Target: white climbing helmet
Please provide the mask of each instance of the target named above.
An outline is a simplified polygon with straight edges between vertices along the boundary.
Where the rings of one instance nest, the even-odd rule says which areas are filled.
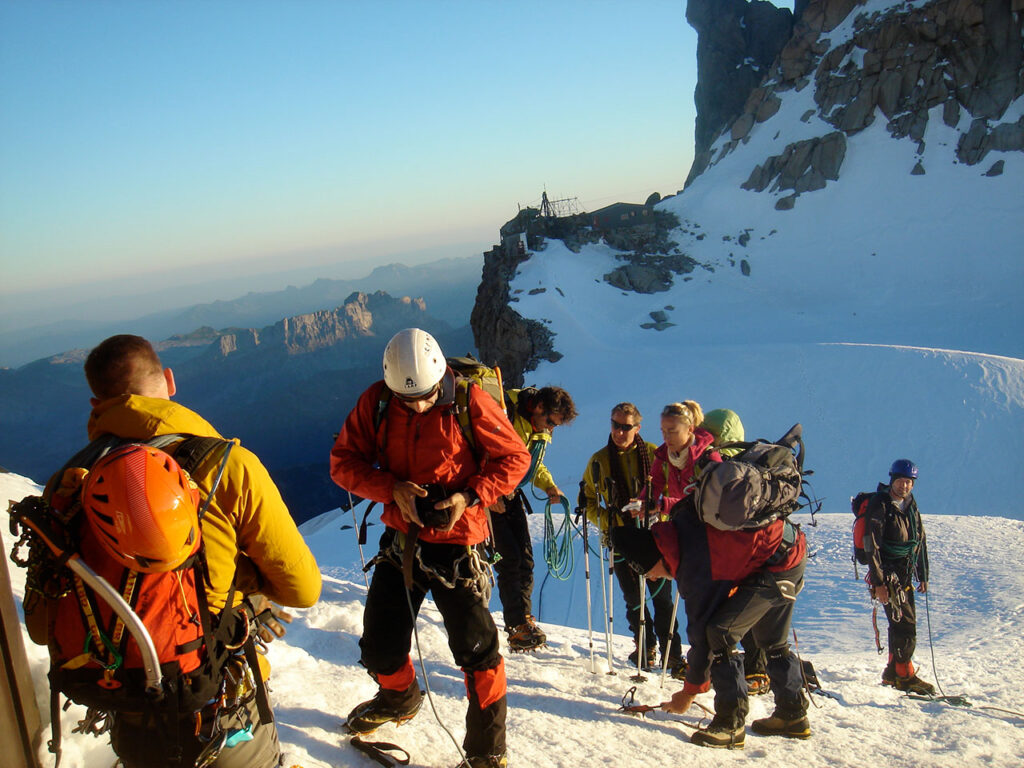
[[[383,365],[385,383],[392,392],[405,397],[418,397],[428,394],[442,379],[447,369],[447,364],[444,354],[436,341],[429,333],[417,328],[408,328],[396,333],[389,342],[384,352]]]

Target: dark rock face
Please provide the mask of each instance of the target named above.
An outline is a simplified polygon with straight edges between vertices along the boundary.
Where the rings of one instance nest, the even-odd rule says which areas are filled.
[[[717,135],[741,114],[748,95],[761,81],[792,34],[794,16],[788,9],[780,9],[762,0],[687,0],[686,19],[698,32],[698,48],[697,53],[698,81],[694,96],[697,109],[695,152],[699,154],[707,150]]]
[[[743,188],[757,191],[791,189],[797,194],[813,191],[838,178],[845,151],[845,139],[871,125],[880,112],[892,137],[917,141],[921,152],[931,109],[940,106],[943,123],[961,130],[956,159],[970,165],[982,162],[989,153],[1024,150],[1024,118],[1002,123],[1006,108],[1024,92],[1024,48],[1021,44],[1023,0],[937,0],[916,8],[894,7],[883,13],[857,13],[864,0],[811,0],[799,6],[792,34],[764,75],[765,79],[744,92],[745,103],[730,125],[728,139],[716,154],[699,149],[687,183],[746,140],[755,126],[770,119],[780,109],[779,93],[812,86],[816,110],[803,116],[804,123],[815,113],[835,129],[835,133],[789,145],[781,155],[766,159],[752,171]],[[834,47],[827,33],[854,14],[853,40]],[[794,196],[779,201],[779,209],[792,208]],[[734,14],[734,3],[724,4],[723,15]],[[919,163],[912,173],[925,172]],[[687,15],[697,5],[691,0]],[[731,94],[730,105],[739,96]]]
[[[541,359],[556,361],[562,356],[553,350],[553,334],[539,322],[524,318],[510,306],[514,300],[510,295],[509,283],[515,275],[517,265],[527,259],[527,251],[520,246],[520,239],[513,220],[503,227],[503,245],[497,245],[484,254],[484,266],[475,304],[471,316],[474,341],[481,358],[485,363],[500,366],[506,387],[518,387],[524,384],[524,373],[535,368]]]
[[[970,166],[984,162],[986,176],[1001,175],[1004,163],[988,155],[994,152],[1024,151],[1024,118],[1003,120],[1008,106],[1024,92],[1023,0],[934,0],[918,7],[899,2],[883,12],[864,12],[866,0],[796,0],[793,13],[762,0],[687,0],[686,19],[698,32],[696,155],[687,184],[750,138],[751,132],[780,112],[785,92],[811,88],[815,105],[799,118],[807,125],[816,117],[826,125],[821,135],[790,142],[778,155],[760,158],[741,187],[756,192],[785,193],[776,202],[776,210],[792,210],[802,194],[812,193],[840,180],[849,138],[883,116],[892,138],[917,141],[921,156],[928,120],[939,115],[946,125],[960,132],[955,159]],[[525,210],[501,229],[503,242],[486,255],[483,279],[471,319],[476,344],[486,362],[498,362],[514,384],[541,359],[557,360],[551,333],[540,323],[522,318],[514,309],[508,286],[529,250],[542,251],[545,238],[558,237],[572,250],[602,237],[623,262],[603,278],[619,289],[651,294],[668,289],[675,276],[701,266],[681,252],[670,238],[672,227],[598,233],[570,217],[544,220],[537,211]],[[829,34],[841,24],[852,24],[853,38],[840,45]],[[920,156],[910,172],[920,176],[928,172]],[[652,317],[651,328],[665,327],[666,318]],[[743,275],[752,273],[749,261],[738,264]]]

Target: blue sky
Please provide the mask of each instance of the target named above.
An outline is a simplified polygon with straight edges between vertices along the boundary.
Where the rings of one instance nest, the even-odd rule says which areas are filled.
[[[268,264],[340,261],[453,243],[459,257],[486,248],[520,204],[536,203],[545,185],[551,197],[578,197],[584,210],[680,189],[692,157],[696,42],[682,2],[412,2],[31,2],[0,2],[0,264],[4,276],[0,296],[115,274],[124,277],[170,267],[233,261],[235,270],[268,268]]]

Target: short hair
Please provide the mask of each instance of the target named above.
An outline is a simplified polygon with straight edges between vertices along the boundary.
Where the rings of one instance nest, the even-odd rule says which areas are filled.
[[[629,402],[623,402],[616,405],[612,408],[611,413],[620,412],[627,416],[635,417],[638,422],[642,421],[642,415],[638,408],[633,404]]]
[[[577,413],[573,400],[567,391],[559,387],[548,386],[538,389],[535,402],[541,406],[545,413],[552,415],[557,415],[561,417],[561,424],[565,425],[576,419]]]
[[[685,419],[688,423],[690,427],[695,428],[701,425],[704,419],[704,414],[699,404],[696,401],[688,400],[681,402],[670,403],[664,407],[661,413],[661,417],[680,417]]]
[[[91,350],[84,365],[86,379],[95,397],[102,400],[125,394],[140,394],[154,377],[163,373],[163,367],[160,359],[150,342],[141,336],[123,334],[110,337]]]

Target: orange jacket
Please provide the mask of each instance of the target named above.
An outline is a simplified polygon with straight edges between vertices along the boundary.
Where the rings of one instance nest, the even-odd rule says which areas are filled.
[[[444,389],[437,403],[425,413],[415,413],[392,396],[377,429],[374,422],[384,381],[372,385],[363,393],[342,427],[331,453],[331,476],[338,485],[357,495],[384,504],[382,521],[388,526],[407,533],[408,527],[393,500],[393,486],[399,479],[421,484],[441,484],[451,493],[472,489],[479,496],[481,504],[471,506],[448,534],[428,527],[421,532],[420,540],[459,544],[477,544],[489,535],[485,508],[515,489],[530,466],[530,455],[500,406],[477,386],[470,386],[470,419],[481,462],[467,442],[455,417],[451,377],[446,376]]]

